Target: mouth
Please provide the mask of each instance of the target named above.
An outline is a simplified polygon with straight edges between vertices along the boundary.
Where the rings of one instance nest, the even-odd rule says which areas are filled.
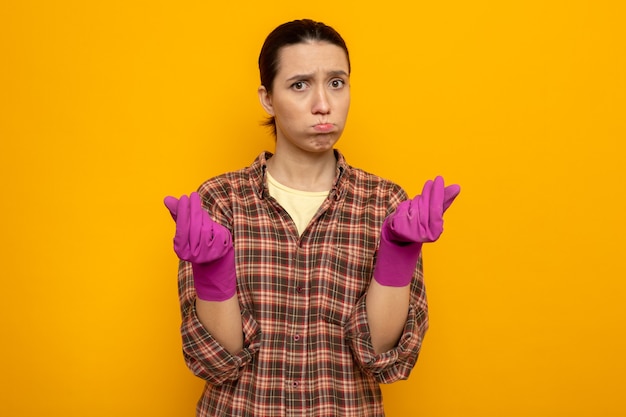
[[[333,131],[335,128],[334,124],[330,123],[320,123],[313,126],[314,130],[321,133],[327,133]]]

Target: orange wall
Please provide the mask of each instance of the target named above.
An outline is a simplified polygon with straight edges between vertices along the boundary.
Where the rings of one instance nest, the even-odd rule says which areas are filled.
[[[266,33],[285,20],[308,16],[334,25],[348,40],[353,62],[351,119],[340,147],[352,163],[399,182],[412,194],[419,192],[424,180],[439,174],[462,185],[463,193],[448,213],[444,238],[425,249],[425,268],[431,308],[431,326],[419,363],[408,381],[384,387],[389,417],[625,416],[626,350],[625,184],[626,94],[626,12],[623,1],[567,0],[412,2],[367,7],[325,1],[296,6],[286,0],[245,7],[238,2],[56,1],[26,0],[0,3],[0,96],[2,263],[0,371],[0,416],[191,416],[202,384],[185,369],[180,351],[176,289],[176,259],[170,245],[174,225],[161,202],[164,195],[188,193],[211,175],[243,166],[274,142],[258,124],[264,115],[257,101],[257,54]]]

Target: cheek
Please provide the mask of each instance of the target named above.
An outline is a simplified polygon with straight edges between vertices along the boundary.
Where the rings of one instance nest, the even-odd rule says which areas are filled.
[[[292,120],[293,116],[293,109],[291,109],[287,106],[280,106],[274,108],[275,110],[275,116],[276,118],[282,120],[283,124],[288,124],[291,118]]]
[[[349,96],[347,99],[342,101],[340,105],[340,110],[342,114],[346,117],[349,111],[350,105],[350,101]]]

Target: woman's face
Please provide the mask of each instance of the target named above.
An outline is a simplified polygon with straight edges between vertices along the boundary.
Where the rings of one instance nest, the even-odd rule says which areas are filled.
[[[277,149],[290,149],[297,152],[316,153],[331,150],[342,134],[346,121],[350,103],[349,68],[347,56],[342,48],[328,42],[297,43],[284,47],[279,52],[279,65],[270,94],[264,86],[259,87],[259,96],[262,104],[266,111],[275,118],[276,128]]]

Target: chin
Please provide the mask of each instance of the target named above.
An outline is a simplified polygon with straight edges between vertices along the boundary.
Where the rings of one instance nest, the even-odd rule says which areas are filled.
[[[330,134],[318,135],[312,140],[311,147],[316,149],[321,152],[329,150],[334,148],[334,146],[338,141],[340,136],[336,133],[332,133]]]

